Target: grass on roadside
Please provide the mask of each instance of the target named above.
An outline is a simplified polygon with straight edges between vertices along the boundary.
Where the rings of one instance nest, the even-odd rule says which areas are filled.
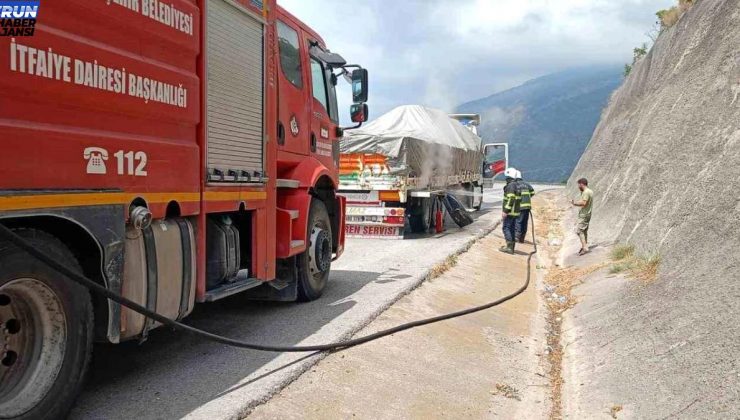
[[[455,254],[447,257],[443,262],[436,265],[431,269],[428,276],[428,280],[434,279],[438,277],[457,265],[458,259],[459,254]],[[466,250],[462,252],[468,252]]]
[[[654,254],[646,256],[636,254],[634,246],[628,245],[618,245],[611,251],[610,256],[614,262],[609,269],[609,274],[617,274],[625,272],[635,278],[646,282],[650,282],[656,279],[661,262],[661,258],[659,254]]]
[[[648,282],[654,281],[657,277],[658,272],[661,261],[661,257],[657,253],[649,256],[645,257],[639,259],[636,269],[634,269],[632,274],[638,279]]]
[[[612,260],[617,261],[621,261],[634,256],[635,247],[631,245],[618,245],[611,251],[610,256]]]

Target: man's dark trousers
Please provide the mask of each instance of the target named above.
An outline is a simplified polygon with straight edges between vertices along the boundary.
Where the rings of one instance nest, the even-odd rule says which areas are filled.
[[[511,216],[507,216],[503,221],[503,231],[505,239],[507,243],[516,241],[516,236],[517,217]]]
[[[530,218],[530,210],[526,209],[522,209],[520,215],[516,219],[516,225],[515,234],[516,240],[522,242],[525,240],[528,230],[528,226]]]

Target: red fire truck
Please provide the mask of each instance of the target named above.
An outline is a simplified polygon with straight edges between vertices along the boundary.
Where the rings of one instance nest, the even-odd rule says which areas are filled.
[[[328,50],[320,36],[271,0],[110,0],[106,1],[70,0],[15,3],[7,12],[33,30],[0,39],[0,133],[0,222],[41,250],[110,290],[172,319],[183,319],[197,302],[211,302],[242,292],[255,299],[288,301],[317,299],[326,285],[332,261],[343,253],[345,201],[337,195],[339,150],[337,140],[341,136],[335,87],[341,75],[353,83],[352,121],[362,124],[367,114],[367,72]],[[158,323],[87,291],[8,244],[0,243],[0,412],[1,418],[63,418],[80,388],[94,340],[113,343],[144,338]]]

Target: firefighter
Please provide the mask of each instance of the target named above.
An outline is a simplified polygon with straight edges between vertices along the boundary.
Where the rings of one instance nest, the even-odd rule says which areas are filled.
[[[516,181],[519,185],[521,193],[521,201],[520,214],[517,219],[516,230],[516,238],[519,243],[525,243],[525,239],[528,231],[528,226],[532,204],[532,198],[535,194],[535,191],[532,185],[523,180],[521,172],[517,170],[517,176]]]
[[[517,219],[520,214],[521,196],[519,185],[516,181],[517,173],[516,168],[508,168],[504,173],[506,180],[506,185],[504,188],[504,193],[502,209],[502,219],[503,231],[506,243],[499,251],[514,255],[515,250],[516,236],[516,225]]]

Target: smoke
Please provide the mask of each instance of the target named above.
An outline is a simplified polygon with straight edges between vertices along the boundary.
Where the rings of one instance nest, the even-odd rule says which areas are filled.
[[[455,159],[455,151],[449,147],[437,144],[425,143],[420,143],[420,148],[424,150],[424,157],[421,161],[421,173],[419,176],[419,187],[426,188],[447,188],[447,177],[454,175]]]
[[[432,71],[426,75],[426,79],[423,96],[423,104],[435,108],[443,110],[451,114],[457,106],[462,102],[458,90],[448,81],[453,77],[438,69]]]
[[[511,108],[493,107],[485,110],[481,113],[482,123],[481,133],[486,132],[490,138],[485,140],[499,140],[506,141],[512,129],[519,125],[523,121],[526,116],[526,108],[521,104]]]

